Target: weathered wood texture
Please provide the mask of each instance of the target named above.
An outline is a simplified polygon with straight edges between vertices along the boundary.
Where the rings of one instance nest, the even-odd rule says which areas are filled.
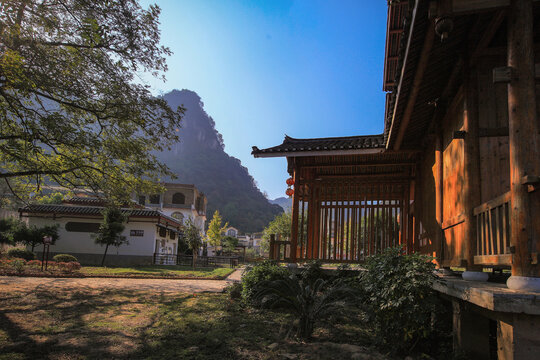
[[[515,248],[512,270],[512,275],[519,276],[540,276],[538,264],[531,264],[531,253],[536,249],[538,240],[533,221],[538,221],[538,214],[532,214],[534,207],[531,203],[532,199],[529,195],[527,186],[522,184],[522,178],[527,175],[540,176],[540,170],[538,156],[540,148],[535,89],[533,41],[533,12],[531,0],[511,0],[509,8],[508,29],[508,66],[512,68],[513,76],[508,86],[509,130],[511,198],[511,209],[510,213],[511,225],[511,243]]]

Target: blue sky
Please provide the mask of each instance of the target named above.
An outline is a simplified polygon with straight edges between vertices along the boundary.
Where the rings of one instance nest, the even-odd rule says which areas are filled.
[[[285,196],[286,162],[285,158],[255,159],[250,155],[252,145],[262,148],[280,144],[285,134],[298,138],[358,135],[379,133],[383,130],[384,96],[382,85],[386,19],[386,0],[260,0],[167,0],[149,1],[143,0],[142,6],[156,2],[162,9],[161,21],[162,43],[175,52],[168,60],[167,82],[148,80],[156,93],[183,88],[198,92],[204,102],[206,112],[215,120],[217,129],[223,136],[227,153],[240,159],[258,183],[261,190],[267,192],[270,198]]]

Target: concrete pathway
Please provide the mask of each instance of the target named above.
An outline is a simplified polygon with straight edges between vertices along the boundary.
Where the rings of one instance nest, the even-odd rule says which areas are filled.
[[[15,292],[21,291],[26,292],[37,290],[91,290],[114,289],[143,291],[164,292],[190,293],[211,292],[221,292],[232,282],[240,280],[241,270],[239,269],[234,272],[225,280],[199,280],[147,279],[111,278],[50,278],[28,277],[16,277],[0,276],[0,293]]]

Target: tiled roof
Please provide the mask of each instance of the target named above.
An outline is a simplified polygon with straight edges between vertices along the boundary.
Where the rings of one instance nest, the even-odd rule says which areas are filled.
[[[252,153],[255,157],[274,156],[287,156],[290,154],[306,153],[307,156],[310,153],[341,151],[348,151],[352,152],[360,150],[371,149],[384,149],[385,146],[383,133],[379,135],[351,136],[347,137],[316,138],[308,139],[297,139],[286,136],[282,144],[277,146],[272,147],[265,149],[260,149],[254,146]]]
[[[32,204],[19,209],[19,212],[24,213],[49,213],[67,215],[78,215],[101,216],[104,209],[104,207],[94,206],[70,206],[62,205],[40,204]],[[149,217],[162,218],[178,226],[182,225],[175,219],[165,215],[158,211],[149,209],[134,209],[122,208],[122,213],[130,217]]]

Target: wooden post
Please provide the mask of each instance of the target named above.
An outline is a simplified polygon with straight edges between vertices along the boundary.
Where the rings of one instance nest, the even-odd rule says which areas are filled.
[[[538,265],[531,264],[531,249],[540,239],[533,237],[533,227],[530,210],[531,206],[527,185],[522,184],[524,176],[540,176],[539,166],[539,128],[536,111],[533,29],[533,15],[532,0],[510,0],[508,23],[508,65],[511,69],[512,75],[508,87],[509,131],[509,148],[511,188],[511,244],[515,249],[512,268],[512,276],[518,276],[539,277]]]
[[[294,185],[294,189],[292,201],[292,218],[291,225],[292,223],[291,236],[291,240],[290,238],[291,244],[290,246],[291,250],[290,261],[294,264],[297,260],[297,249],[298,231],[299,201],[299,193],[298,195],[299,187],[298,185],[299,179],[297,176],[297,171],[295,168],[293,174]]]
[[[442,133],[437,125],[436,133],[435,156],[436,177],[435,180],[435,212],[437,227],[435,237],[436,244],[435,248],[438,252],[437,257],[440,266],[444,258],[444,247],[443,240],[444,240],[442,227],[443,217],[443,154]]]
[[[478,135],[479,129],[478,92],[476,69],[472,69],[467,66],[468,59],[466,59],[464,69],[464,95],[465,107],[463,125],[463,129],[466,133],[463,146],[464,154],[464,163],[463,200],[465,219],[463,226],[464,236],[464,244],[466,263],[466,270],[480,270],[482,267],[474,265],[474,258],[477,248],[477,228],[473,211],[475,207],[479,205],[481,201],[480,170],[480,160],[479,139]]]
[[[269,255],[269,259],[272,260],[276,259],[275,258],[275,234],[271,234],[270,237]]]

